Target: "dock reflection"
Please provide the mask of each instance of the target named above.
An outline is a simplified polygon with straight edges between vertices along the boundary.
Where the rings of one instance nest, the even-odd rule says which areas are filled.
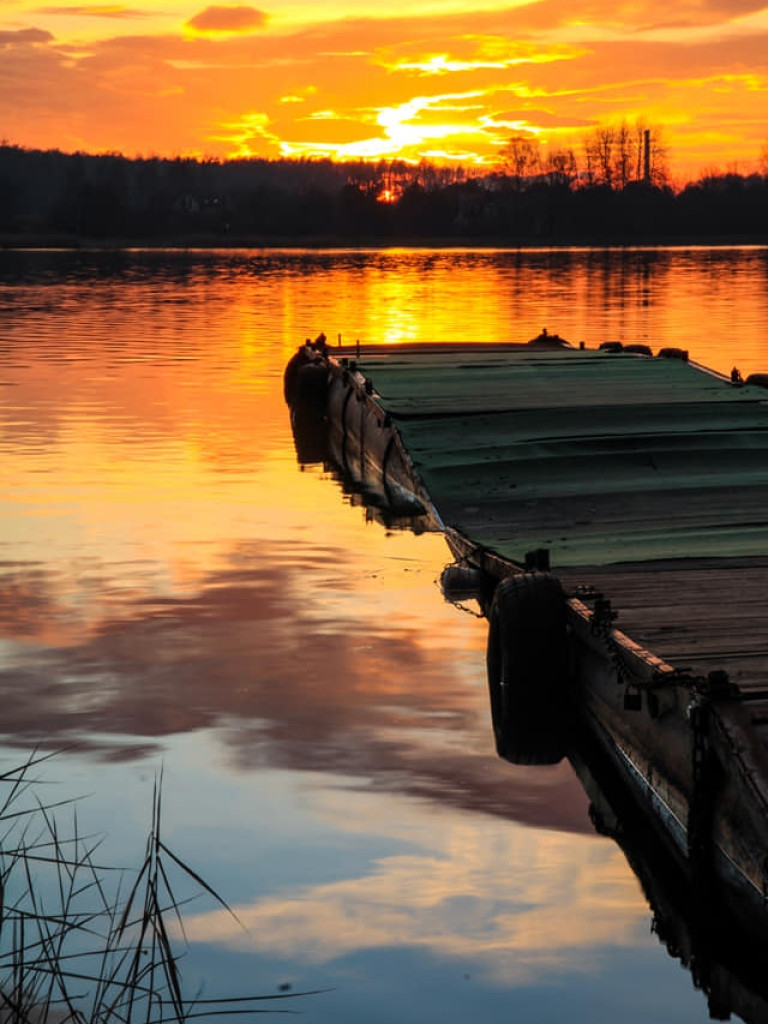
[[[673,958],[690,972],[693,985],[706,996],[710,1019],[728,1021],[734,1013],[749,1024],[761,1024],[768,1019],[768,976],[765,970],[768,941],[756,942],[755,932],[768,925],[768,915],[748,931],[731,918],[719,892],[700,890],[649,826],[647,818],[617,774],[587,737],[580,737],[567,756],[590,801],[590,817],[598,833],[608,836],[617,843],[640,883],[652,913],[651,928]]]
[[[515,717],[501,714],[496,704],[489,663],[489,692],[490,714],[498,757],[512,764],[549,765],[568,760],[589,801],[589,817],[597,833],[611,838],[620,848],[642,888],[651,910],[651,929],[672,957],[690,972],[694,987],[704,993],[711,1020],[730,1020],[733,1013],[749,1024],[764,1024],[768,1019],[768,903],[752,911],[752,917],[745,920],[743,907],[738,914],[729,902],[729,894],[712,871],[701,876],[656,826],[647,801],[632,788],[596,738],[586,718],[573,713],[549,715],[550,727],[535,701],[529,715],[522,703],[517,704]],[[460,607],[470,600],[487,616],[491,604],[474,581],[474,570],[455,565],[443,572],[444,597]]]
[[[348,446],[346,433],[330,428],[323,411],[309,405],[293,404],[290,410],[291,425],[297,461],[301,466],[321,466],[338,484],[351,505],[364,508],[368,520],[377,522],[387,529],[400,529],[419,534],[429,531],[441,531],[441,526],[436,520],[432,509],[421,504],[414,496],[395,491],[389,487],[386,474],[372,474],[366,464],[365,452],[359,447]]]
[[[714,1020],[729,1020],[734,1013],[749,1024],[764,1024],[768,1019],[768,975],[765,970],[768,953],[768,905],[755,910],[748,921],[729,904],[729,894],[712,871],[702,877],[656,826],[648,803],[630,785],[593,734],[587,721],[574,714],[564,735],[562,716],[552,716],[552,730],[545,729],[538,713],[527,723],[523,713],[514,720],[497,714],[490,685],[491,716],[498,756],[512,764],[550,764],[568,760],[589,799],[589,816],[597,833],[611,838],[619,846],[641,886],[651,910],[651,929],[672,957],[690,972],[694,987],[705,994],[710,1018]]]

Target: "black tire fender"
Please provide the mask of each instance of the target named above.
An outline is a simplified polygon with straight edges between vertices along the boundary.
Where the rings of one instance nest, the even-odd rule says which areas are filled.
[[[682,361],[687,362],[689,358],[689,351],[676,347],[667,347],[659,350],[657,354],[657,358],[678,359]]]
[[[559,762],[565,753],[568,712],[568,648],[566,603],[562,585],[549,573],[532,572],[513,575],[502,580],[497,587],[490,609],[487,655],[487,669],[492,720],[497,750],[500,756],[519,764],[550,764]]]

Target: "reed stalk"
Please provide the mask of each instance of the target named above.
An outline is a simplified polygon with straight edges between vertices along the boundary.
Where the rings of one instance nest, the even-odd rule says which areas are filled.
[[[275,1003],[311,992],[204,999],[186,992],[180,962],[185,946],[173,941],[172,934],[184,934],[182,908],[190,897],[180,898],[178,885],[194,883],[195,895],[206,894],[232,914],[231,908],[203,877],[167,846],[162,836],[162,775],[154,784],[150,827],[142,862],[133,873],[102,864],[96,859],[102,838],[81,834],[75,800],[47,802],[39,798],[43,782],[37,775],[38,767],[54,755],[32,753],[24,763],[0,774],[0,1024],[171,1024],[214,1017],[293,1012]],[[62,808],[68,808],[67,828],[63,831],[59,818]]]

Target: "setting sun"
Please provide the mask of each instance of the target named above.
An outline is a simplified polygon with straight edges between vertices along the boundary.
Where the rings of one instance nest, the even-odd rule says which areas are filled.
[[[5,0],[0,18],[2,138],[21,147],[146,155],[301,157],[322,156],[334,159],[426,159],[491,167],[512,134],[534,137],[545,146],[577,145],[581,136],[598,125],[640,119],[663,130],[673,177],[684,181],[708,169],[754,171],[768,135],[765,119],[768,84],[768,13],[755,4],[681,4],[670,18],[668,6],[654,0],[605,8],[592,2],[492,3],[479,10],[453,0],[418,6],[394,0],[364,18],[348,0],[329,3],[289,0],[274,8],[237,4],[204,5],[187,0],[137,0],[132,4],[40,5],[32,0]]]

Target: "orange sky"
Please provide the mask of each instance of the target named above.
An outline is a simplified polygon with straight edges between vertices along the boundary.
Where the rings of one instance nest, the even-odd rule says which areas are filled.
[[[663,128],[672,174],[680,182],[709,169],[753,171],[768,138],[768,8],[759,0],[556,0],[491,0],[476,7],[466,0],[390,1],[364,6],[351,0],[273,0],[263,8],[179,0],[134,0],[130,3],[47,4],[38,0],[2,0],[0,7],[0,138],[23,146],[144,155],[398,157],[492,163],[501,145],[520,130],[535,133],[544,145],[575,145],[594,124],[642,118]]]

